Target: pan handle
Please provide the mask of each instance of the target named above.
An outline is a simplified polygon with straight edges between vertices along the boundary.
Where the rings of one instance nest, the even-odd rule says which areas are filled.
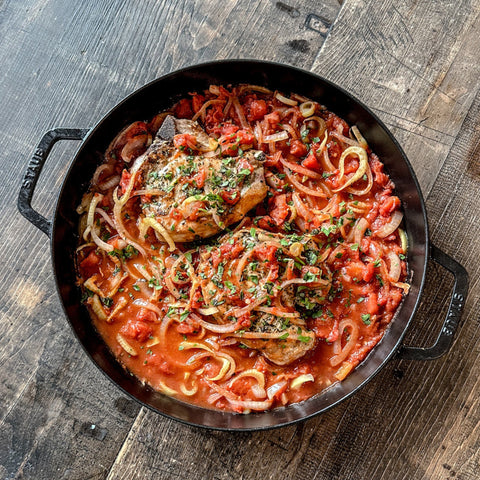
[[[459,325],[468,290],[468,273],[464,267],[451,257],[436,247],[432,245],[431,252],[431,258],[440,265],[447,269],[454,275],[455,281],[452,295],[448,311],[441,330],[436,341],[433,346],[426,348],[412,347],[404,345],[400,347],[397,358],[408,360],[431,360],[436,359],[448,352],[452,345],[455,333]]]
[[[24,217],[43,232],[49,236],[51,229],[51,221],[46,219],[45,217],[32,208],[31,203],[35,188],[42,169],[54,144],[60,140],[83,140],[89,131],[89,129],[57,128],[46,132],[37,147],[27,167],[19,193],[17,205],[20,212]]]

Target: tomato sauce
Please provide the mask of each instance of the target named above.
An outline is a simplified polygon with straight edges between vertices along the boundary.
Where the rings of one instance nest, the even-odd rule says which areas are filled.
[[[80,207],[82,240],[77,256],[79,282],[94,325],[120,363],[139,379],[160,392],[204,407],[243,413],[266,410],[305,400],[344,379],[367,355],[382,338],[410,285],[405,283],[407,238],[401,227],[401,203],[380,159],[373,153],[359,131],[321,105],[295,94],[284,96],[256,86],[242,85],[228,88],[213,86],[207,91],[184,98],[171,109],[176,118],[197,120],[210,139],[211,152],[200,145],[200,136],[184,132],[173,137],[174,160],[184,155],[191,167],[177,169],[178,178],[167,177],[173,188],[195,189],[192,197],[172,203],[168,216],[174,226],[184,221],[199,222],[213,218],[224,236],[199,235],[194,242],[173,242],[158,216],[144,213],[166,187],[159,183],[149,190],[141,181],[158,173],[137,169],[138,156],[152,152],[152,142],[165,114],[126,130],[111,144]],[[236,228],[222,223],[249,193],[248,185],[261,168],[264,193]],[[251,159],[262,158],[260,166]],[[219,173],[213,170],[223,164]]]

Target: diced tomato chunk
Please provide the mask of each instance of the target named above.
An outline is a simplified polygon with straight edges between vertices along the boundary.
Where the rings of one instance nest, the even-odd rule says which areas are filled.
[[[238,163],[238,166],[240,170],[249,170],[251,174],[252,172],[253,174],[254,168],[246,159],[243,158],[242,157]]]
[[[205,102],[205,98],[203,95],[197,94],[192,97],[192,107],[194,112],[197,113]]]
[[[240,193],[239,189],[227,189],[229,190],[224,190],[219,193],[219,194],[223,200],[223,201],[229,205],[235,205],[240,199]]]
[[[206,116],[205,123],[207,133],[213,133],[218,136],[222,135],[221,130],[218,129],[218,125],[222,123],[224,118],[223,109],[223,105],[219,104],[215,104],[208,108]]]
[[[154,366],[156,370],[168,375],[171,375],[175,372],[171,364],[169,364],[161,354],[156,353],[148,356],[147,361],[147,365]]]
[[[85,269],[92,268],[96,267],[101,261],[101,257],[100,256],[96,254],[95,250],[92,250],[88,256],[80,263],[81,268]]]
[[[198,172],[193,178],[194,181],[199,189],[201,189],[204,187],[206,178],[207,176],[206,169],[203,168],[198,171]]]
[[[204,305],[204,300],[201,291],[197,289],[194,294],[192,298],[191,307],[194,309],[203,308],[205,304]]]
[[[266,115],[268,110],[266,102],[263,100],[251,99],[249,102],[247,99],[246,106],[247,111],[246,116],[247,120],[251,122],[262,119]]]
[[[258,259],[262,260],[266,260],[270,262],[276,262],[277,260],[275,255],[278,249],[276,246],[271,245],[267,245],[267,246],[260,247],[255,250],[255,254]]]
[[[236,258],[244,251],[244,246],[240,243],[236,243],[232,244],[228,243],[224,243],[220,248],[221,255],[228,260],[232,260]]]
[[[211,259],[213,268],[217,269],[218,265],[220,264],[221,258],[220,252],[216,249],[213,249],[211,253]]]
[[[131,179],[131,175],[129,171],[125,169],[122,172],[121,180],[120,181],[119,186],[120,184],[121,193],[124,193],[127,189],[129,185]]]
[[[366,304],[367,312],[372,315],[377,314],[379,310],[378,299],[378,295],[374,292],[370,292],[367,299]]]
[[[398,197],[394,196],[389,196],[382,202],[379,209],[379,213],[383,216],[388,216],[395,210],[400,207],[400,201]]]
[[[191,118],[193,115],[191,101],[187,99],[181,99],[175,107],[174,112],[176,117],[179,118]]]
[[[287,198],[285,194],[280,194],[282,195],[277,195],[270,200],[269,204],[270,210],[270,216],[277,224],[279,226],[283,225],[290,211],[286,199]]]
[[[257,224],[258,227],[267,230],[274,230],[278,227],[276,223],[270,216],[266,215],[259,218]]]
[[[235,134],[239,129],[239,127],[238,126],[228,122],[226,122],[220,124],[215,132],[216,133],[220,136],[227,136]]]
[[[318,171],[321,169],[321,166],[315,155],[312,150],[312,152],[302,161],[302,166],[311,170]]]
[[[236,132],[228,135],[224,135],[218,140],[221,147],[222,155],[238,155],[238,149],[240,148],[244,149],[249,148],[254,144],[255,138],[249,131],[245,130],[239,130]]]
[[[375,269],[375,267],[373,263],[369,263],[367,264],[366,264],[364,269],[363,280],[366,282],[370,282],[372,279],[374,275]]]
[[[370,154],[370,165],[372,172],[374,175],[374,181],[380,186],[385,187],[389,182],[389,178],[384,172],[383,174],[383,169],[384,165],[383,165],[375,154]]]
[[[182,334],[190,334],[194,332],[195,331],[195,327],[194,326],[190,324],[185,322],[182,322],[177,325],[177,331]]]
[[[152,311],[148,309],[141,307],[136,315],[136,319],[143,322],[156,322],[157,320],[157,315]]]
[[[188,215],[186,218],[191,221],[195,221],[199,218],[201,213],[200,210],[204,209],[205,207],[205,202],[201,201],[197,201],[190,203],[188,206]]]
[[[251,325],[251,317],[250,312],[248,312],[243,315],[239,317],[238,322],[241,327],[249,328]]]
[[[183,215],[179,208],[175,208],[177,207],[172,207],[169,213],[169,216],[174,219],[177,220],[179,220],[183,219]]]
[[[150,325],[142,321],[141,321],[131,319],[120,329],[120,333],[125,336],[136,340],[140,342],[144,342],[152,335],[153,331]]]
[[[307,153],[307,148],[305,144],[302,141],[298,140],[294,140],[291,142],[290,149],[290,154],[291,154],[299,158],[305,156]]]
[[[187,148],[194,150],[195,150],[197,146],[196,137],[192,135],[188,134],[179,134],[174,136],[173,140],[174,144],[175,147],[181,150],[183,150]]]

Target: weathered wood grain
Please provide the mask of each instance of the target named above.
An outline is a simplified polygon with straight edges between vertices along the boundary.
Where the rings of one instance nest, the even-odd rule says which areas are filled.
[[[346,2],[327,40],[320,51],[312,69],[344,87],[370,106],[391,128],[412,162],[418,176],[424,194],[428,194],[470,107],[477,90],[480,67],[478,56],[480,45],[480,4],[471,1],[407,2],[364,0]]]
[[[188,64],[219,58],[253,57],[279,61],[307,67],[311,65],[340,7],[336,0],[310,1],[299,3],[243,0],[224,2],[161,1],[125,2],[119,0],[96,2],[64,2],[57,0],[20,0],[13,2],[0,2],[0,60],[2,67],[0,78],[0,142],[3,160],[0,164],[0,245],[0,288],[2,292],[0,309],[0,478],[105,478],[139,409],[127,399],[92,366],[71,334],[57,298],[50,265],[48,240],[16,212],[15,200],[26,163],[41,135],[50,128],[57,126],[87,127],[94,124],[125,95],[159,75]],[[55,147],[41,177],[33,205],[49,217],[68,164],[76,148],[74,142],[65,142]],[[163,423],[157,415],[152,421]]]

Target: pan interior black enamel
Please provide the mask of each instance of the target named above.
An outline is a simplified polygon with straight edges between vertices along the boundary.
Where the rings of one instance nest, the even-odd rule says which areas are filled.
[[[423,201],[415,177],[407,159],[394,139],[374,115],[345,92],[315,75],[290,67],[270,63],[250,61],[228,61],[206,64],[182,70],[154,81],[128,97],[110,112],[104,118],[92,131],[80,148],[65,179],[58,201],[52,236],[52,249],[54,268],[60,295],[72,328],[85,349],[102,371],[125,391],[156,411],[181,421],[210,428],[239,430],[271,428],[303,419],[326,410],[353,393],[372,377],[396,351],[415,310],[423,284],[428,248],[427,226]],[[75,272],[73,266],[73,254],[78,244],[77,224],[78,217],[75,211],[101,157],[113,137],[126,125],[137,120],[148,120],[160,111],[168,108],[180,97],[190,92],[203,90],[211,84],[226,84],[231,83],[251,83],[288,92],[294,91],[318,101],[352,125],[356,123],[373,150],[379,155],[396,186],[396,193],[402,200],[405,216],[405,225],[409,241],[408,261],[412,276],[411,289],[382,340],[359,367],[341,383],[302,403],[264,413],[241,415],[207,410],[183,403],[150,390],[124,371],[114,359],[101,339],[94,330],[87,312],[80,302],[80,293],[75,284]]]

